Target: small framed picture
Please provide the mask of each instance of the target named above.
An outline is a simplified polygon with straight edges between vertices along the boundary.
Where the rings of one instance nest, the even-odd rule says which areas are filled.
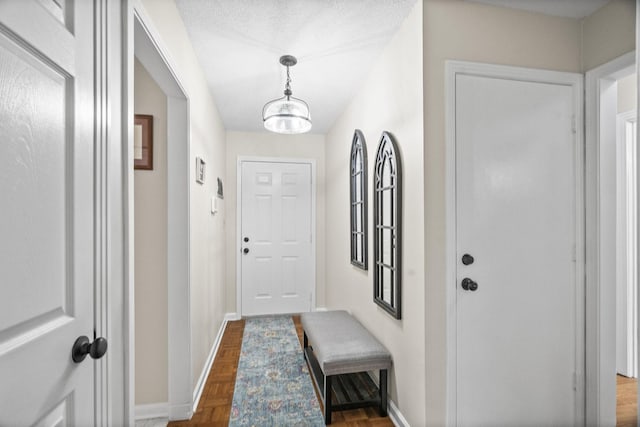
[[[223,184],[222,180],[218,177],[217,180],[217,197],[221,199],[224,199]]]
[[[206,163],[202,158],[198,157],[196,157],[196,182],[200,184],[204,184],[205,178],[205,167]]]
[[[149,170],[153,170],[153,116],[147,115],[136,114],[134,118],[134,169]]]

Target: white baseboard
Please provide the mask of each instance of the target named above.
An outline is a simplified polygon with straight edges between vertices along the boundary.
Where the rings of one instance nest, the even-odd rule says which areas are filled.
[[[135,420],[141,420],[157,418],[167,418],[169,411],[169,406],[167,402],[161,403],[145,404],[135,405]]]
[[[193,415],[192,406],[188,403],[183,404],[179,404],[175,405],[169,407],[169,421],[186,420],[190,420]]]
[[[393,423],[397,427],[411,427],[407,421],[402,414],[394,402],[389,398],[388,405],[388,413],[389,417]]]
[[[233,321],[240,320],[241,318],[241,316],[236,313],[226,313],[224,317],[224,321],[226,322],[229,321]]]
[[[205,364],[194,390],[193,397],[193,404],[192,411],[195,413],[205,385],[219,347],[226,325],[228,321],[227,317],[230,315],[235,315],[235,312],[226,314],[215,339]]]
[[[315,310],[317,312],[325,312],[329,310],[325,307],[316,307]]]

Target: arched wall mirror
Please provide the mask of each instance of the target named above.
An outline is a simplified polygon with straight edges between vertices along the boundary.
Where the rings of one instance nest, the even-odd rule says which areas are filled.
[[[374,169],[374,294],[375,302],[397,319],[401,319],[401,224],[402,212],[401,208],[402,180],[401,160],[397,146],[391,134],[383,131],[377,151]]]
[[[356,129],[352,140],[350,162],[350,210],[351,252],[351,264],[364,270],[368,269],[368,223],[367,219],[368,215],[367,190],[367,153],[365,140],[361,131]]]

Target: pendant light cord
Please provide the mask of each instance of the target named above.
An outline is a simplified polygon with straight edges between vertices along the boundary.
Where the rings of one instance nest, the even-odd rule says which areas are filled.
[[[291,80],[289,70],[289,66],[287,65],[286,67],[287,77],[284,94],[286,95],[288,100],[291,95],[292,95],[292,91],[290,86]]]

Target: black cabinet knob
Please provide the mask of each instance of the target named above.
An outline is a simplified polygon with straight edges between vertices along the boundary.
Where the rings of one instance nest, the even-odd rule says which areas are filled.
[[[248,248],[244,248],[243,251],[244,255],[245,254],[249,253],[249,249]]]
[[[474,260],[474,257],[469,254],[464,254],[462,257],[462,262],[464,265],[468,265],[473,264]]]
[[[94,359],[99,359],[104,356],[107,350],[108,344],[106,339],[102,337],[97,338],[91,343],[87,336],[80,336],[74,343],[72,349],[72,360],[76,363],[80,363],[86,358],[87,354]]]
[[[461,283],[461,286],[464,290],[469,291],[475,291],[478,289],[478,285],[476,282],[469,278],[464,278]]]
[[[243,241],[244,239],[244,242],[249,242],[249,238],[248,237],[244,237]]]

